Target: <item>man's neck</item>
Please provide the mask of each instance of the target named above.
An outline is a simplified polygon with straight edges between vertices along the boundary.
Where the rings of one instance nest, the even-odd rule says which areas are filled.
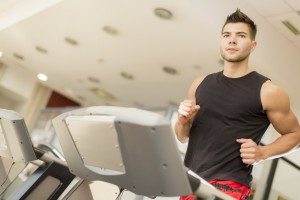
[[[237,63],[229,62],[225,61],[224,65],[224,69],[223,74],[228,77],[232,78],[236,78],[241,77],[251,72],[250,65],[249,67],[248,62],[241,62]]]

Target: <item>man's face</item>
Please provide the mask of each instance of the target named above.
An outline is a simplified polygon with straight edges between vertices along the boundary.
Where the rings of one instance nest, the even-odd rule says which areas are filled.
[[[250,53],[254,50],[256,45],[256,41],[250,38],[250,30],[247,24],[243,23],[227,23],[223,29],[221,37],[221,47],[220,49],[222,58],[229,62],[240,62],[244,60],[249,57]]]

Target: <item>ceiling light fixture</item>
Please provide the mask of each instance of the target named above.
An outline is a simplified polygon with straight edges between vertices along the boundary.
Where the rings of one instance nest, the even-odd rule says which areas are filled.
[[[20,60],[24,60],[25,58],[21,55],[17,53],[13,53],[13,56],[18,59]]]
[[[47,75],[43,74],[44,73],[39,73],[37,76],[38,79],[42,81],[47,81],[48,79]]]
[[[77,46],[78,44],[78,42],[74,39],[70,37],[65,37],[65,42],[73,46]]]
[[[3,52],[1,50],[0,53],[0,59],[3,55]]]
[[[154,12],[157,17],[164,19],[171,19],[173,16],[172,12],[164,8],[155,8]]]
[[[111,26],[104,26],[103,25],[102,30],[108,34],[113,35],[117,35],[119,33],[117,29]]]
[[[88,80],[93,83],[99,84],[100,82],[100,80],[94,77],[90,76],[89,78],[88,76]]]
[[[130,74],[126,72],[121,72],[121,76],[126,79],[129,80],[133,80],[134,79],[133,75]]]
[[[108,101],[111,101],[116,100],[116,97],[107,91],[103,89],[96,87],[98,88],[90,88],[89,90],[94,94],[97,96],[102,98]]]
[[[202,69],[202,67],[198,65],[194,65],[194,68],[197,69]]]
[[[37,46],[35,47],[36,51],[37,51],[44,54],[47,54],[48,52],[46,49],[40,46]]]
[[[172,67],[168,66],[164,66],[163,69],[164,72],[168,74],[174,75],[178,73],[176,69]]]
[[[105,61],[104,60],[103,58],[99,58],[98,57],[97,62],[101,63]]]

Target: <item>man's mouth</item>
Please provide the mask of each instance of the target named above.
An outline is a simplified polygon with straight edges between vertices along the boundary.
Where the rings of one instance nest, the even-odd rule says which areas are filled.
[[[226,51],[230,52],[234,52],[238,51],[238,49],[232,48],[226,48]]]

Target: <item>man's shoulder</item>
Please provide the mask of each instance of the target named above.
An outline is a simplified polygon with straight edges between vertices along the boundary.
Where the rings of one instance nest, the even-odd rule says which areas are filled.
[[[277,106],[281,104],[282,105],[283,105],[289,102],[289,98],[287,93],[280,87],[269,80],[262,85],[261,94],[261,99],[264,106],[267,109],[271,107]]]
[[[268,96],[273,97],[277,96],[277,95],[282,93],[283,92],[285,91],[280,87],[272,82],[273,81],[268,80],[264,82],[262,86],[261,93]]]

